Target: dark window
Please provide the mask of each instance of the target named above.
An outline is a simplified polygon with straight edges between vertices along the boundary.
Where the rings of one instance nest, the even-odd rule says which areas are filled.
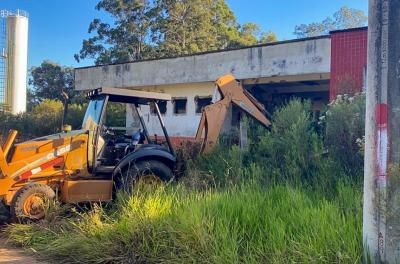
[[[186,112],[187,103],[187,99],[185,98],[177,98],[173,100],[174,108],[174,114],[185,114]]]
[[[158,102],[159,109],[161,114],[166,114],[167,110],[167,102],[165,101],[160,101],[162,102]],[[154,105],[155,104],[150,104],[151,113],[156,115],[157,113],[156,114],[156,109]]]
[[[196,113],[202,113],[202,111],[206,106],[211,104],[212,98],[213,97],[197,97],[196,100]]]

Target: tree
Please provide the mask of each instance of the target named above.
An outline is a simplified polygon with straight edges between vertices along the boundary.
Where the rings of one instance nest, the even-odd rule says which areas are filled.
[[[30,103],[38,103],[43,101],[47,99],[64,101],[63,92],[67,94],[71,102],[81,102],[83,97],[80,97],[78,92],[74,90],[74,72],[73,68],[60,66],[56,63],[49,61],[43,61],[40,66],[36,67],[32,67],[30,71],[30,77],[29,84],[33,87],[29,92],[29,99]]]
[[[63,102],[64,106],[64,113],[62,117],[63,124],[67,118],[68,106],[69,103],[82,103],[84,100],[83,96],[74,90],[74,72],[73,68],[60,66],[56,63],[49,61],[43,61],[39,67],[32,67],[31,72],[31,76],[29,83],[34,88],[28,92],[28,109],[34,109],[35,105],[46,100],[55,100]]]
[[[252,23],[246,23],[241,26],[239,32],[239,37],[234,41],[235,45],[234,46],[238,47],[249,46],[257,44],[262,44],[279,41],[278,40],[276,33],[272,32],[271,30],[264,32],[262,32],[258,24]]]
[[[253,23],[247,23],[243,25],[242,25],[239,32],[239,37],[236,41],[238,47],[247,46],[253,45],[258,43],[258,37],[256,36],[259,36],[261,31],[259,26],[257,24]]]
[[[367,17],[362,10],[355,9],[344,6],[334,13],[332,17],[328,17],[321,22],[315,22],[315,23],[296,25],[294,34],[299,38],[310,37],[328,34],[333,30],[345,29],[358,27],[365,26],[367,21]]]
[[[253,23],[249,23],[242,26],[238,23],[234,14],[224,0],[132,0],[128,1],[112,0],[102,0],[96,5],[96,9],[108,12],[114,19],[114,26],[95,18],[89,27],[89,33],[95,34],[84,42],[79,54],[74,55],[77,61],[87,58],[94,58],[96,64],[102,64],[133,61],[145,59],[184,55],[214,50],[255,44],[259,42],[259,27]]]
[[[154,39],[152,30],[152,26],[159,13],[158,8],[157,1],[145,0],[120,1],[118,0],[100,0],[96,6],[97,11],[103,10],[110,14],[115,20],[114,27],[107,23],[103,22],[99,19],[94,19],[91,23],[89,27],[88,33],[96,35],[84,41],[79,54],[74,54],[77,61],[87,58],[95,58],[95,64],[116,63],[144,59],[151,57],[152,44]],[[155,37],[156,32],[153,29]]]
[[[262,33],[259,41],[261,44],[274,42],[278,41],[278,37],[277,37],[276,33],[272,32],[274,31],[268,30],[270,31],[264,32]]]
[[[160,5],[163,14],[162,18],[157,20],[160,36],[157,49],[159,56],[169,56],[189,54],[211,50],[216,50],[228,47],[233,43],[231,42],[239,37],[239,26],[232,11],[224,0],[163,0]]]

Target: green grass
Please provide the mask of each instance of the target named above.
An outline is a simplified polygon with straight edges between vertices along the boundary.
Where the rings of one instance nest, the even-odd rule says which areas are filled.
[[[362,252],[361,229],[362,216],[361,192],[348,185],[339,184],[336,191],[338,195],[333,199],[326,199],[323,194],[312,192],[304,188],[296,188],[285,185],[280,185],[263,188],[254,183],[219,191],[215,190],[203,192],[190,191],[180,186],[171,186],[152,192],[139,191],[133,196],[120,195],[114,208],[107,211],[95,206],[90,212],[79,213],[74,217],[67,220],[63,218],[52,218],[39,223],[27,225],[15,224],[8,227],[7,232],[11,240],[18,244],[35,250],[45,257],[66,262],[85,263],[359,263]]]

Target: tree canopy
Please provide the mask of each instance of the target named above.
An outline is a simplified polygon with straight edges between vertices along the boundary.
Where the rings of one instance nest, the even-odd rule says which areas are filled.
[[[172,56],[219,49],[229,46],[234,38],[238,38],[238,28],[239,26],[233,13],[223,0],[166,0],[160,2],[161,16],[158,20],[157,30],[159,34],[157,51],[160,51],[161,56]]]
[[[112,0],[100,0],[95,8],[100,11],[101,10],[105,11],[111,15],[115,21],[113,26],[98,19],[94,19],[89,26],[88,33],[95,35],[83,41],[83,46],[79,53],[74,56],[77,61],[86,58],[96,58],[96,64],[101,64],[142,59],[151,57],[150,52],[155,37],[154,27],[158,12],[158,8],[157,1],[149,0],[126,1]]]
[[[36,67],[32,67],[30,71],[30,75],[29,84],[31,85],[31,89],[28,93],[28,97],[30,104],[36,104],[43,101],[47,99],[64,101],[63,92],[68,95],[69,99],[75,102],[80,100],[78,92],[74,91],[74,69],[70,67],[63,67],[56,63],[51,61],[46,60],[41,63],[41,65]]]
[[[316,22],[308,24],[301,24],[296,26],[294,33],[298,38],[311,37],[329,34],[330,31],[335,30],[353,28],[358,27],[365,26],[367,22],[367,17],[362,10],[351,8],[345,6],[341,8],[331,16],[328,17],[321,22]]]
[[[92,21],[89,27],[90,38],[84,40],[80,52],[74,56],[77,61],[87,58],[95,59],[96,64],[114,63],[172,56],[184,55],[233,47],[239,47],[261,43],[277,41],[276,35],[272,32],[261,33],[259,26],[253,23],[239,24],[233,12],[224,0],[100,0],[96,6],[97,10],[107,11],[114,19],[114,24],[104,22],[97,18]]]

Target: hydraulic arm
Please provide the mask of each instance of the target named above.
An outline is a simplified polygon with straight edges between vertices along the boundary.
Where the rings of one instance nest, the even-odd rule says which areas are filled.
[[[202,142],[201,153],[208,153],[212,150],[216,143],[220,134],[227,112],[231,104],[236,106],[266,127],[270,126],[271,124],[270,120],[266,117],[266,111],[262,104],[261,104],[249,93],[243,88],[242,84],[231,75],[226,75],[219,78],[216,83],[217,88],[221,96],[221,100],[204,108],[203,112],[197,132],[196,139],[198,142]]]

